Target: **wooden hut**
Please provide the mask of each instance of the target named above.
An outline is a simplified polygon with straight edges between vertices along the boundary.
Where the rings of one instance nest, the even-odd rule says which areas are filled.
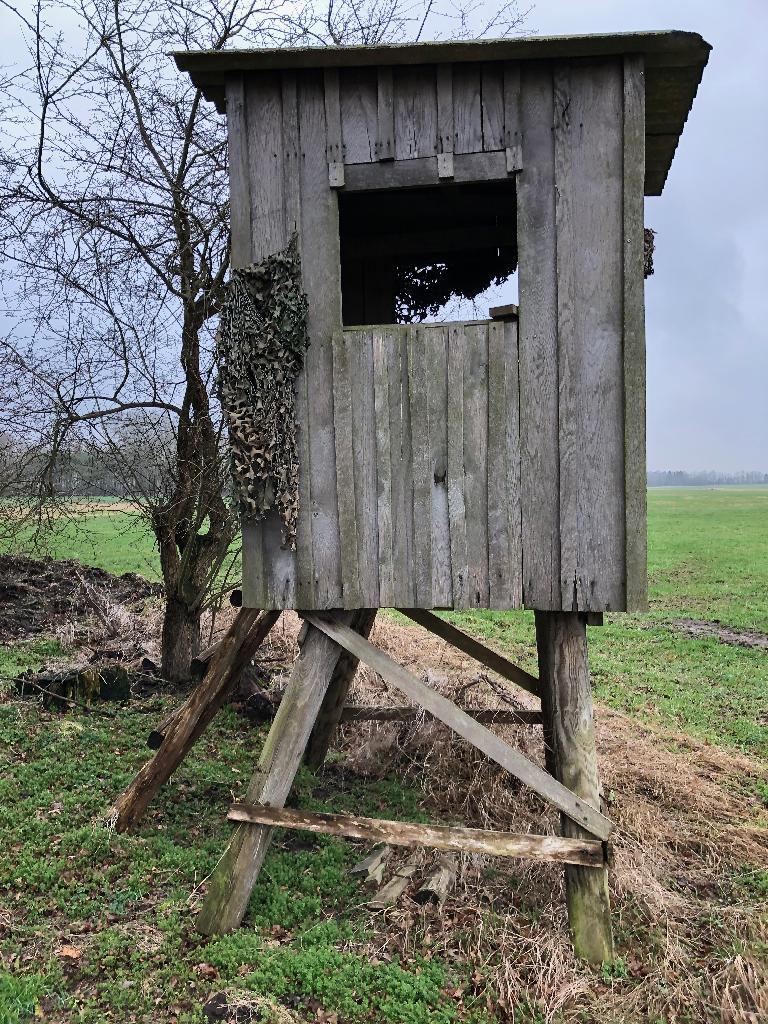
[[[551,856],[566,861],[571,925],[577,950],[595,961],[611,956],[605,850],[611,823],[600,813],[584,627],[606,611],[642,610],[646,605],[645,360],[643,288],[644,195],[660,195],[710,49],[692,32],[653,33],[387,46],[182,53],[174,59],[228,119],[233,267],[257,265],[297,241],[310,344],[294,387],[298,470],[295,545],[286,542],[285,524],[274,509],[244,521],[243,609],[273,611],[298,608],[307,621],[302,650],[245,807],[230,814],[241,822],[212,881],[200,926],[210,931],[231,927],[241,919],[273,824],[295,824],[281,808],[314,725],[321,761],[358,657],[553,803],[563,812],[563,836],[526,839],[581,844],[582,854],[548,846]],[[396,607],[541,697],[549,775],[383,655],[366,640],[376,608]],[[470,322],[398,323],[405,285],[419,292],[418,269],[438,265],[457,275],[519,267],[519,305]],[[535,609],[540,673],[537,681],[430,614],[432,609]],[[333,826],[359,836],[360,825]]]

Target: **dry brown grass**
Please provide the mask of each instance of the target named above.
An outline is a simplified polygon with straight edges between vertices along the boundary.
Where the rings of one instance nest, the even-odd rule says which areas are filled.
[[[768,969],[753,951],[768,950],[767,905],[737,883],[743,868],[768,866],[768,826],[753,780],[768,779],[766,765],[665,729],[644,725],[601,705],[596,712],[600,770],[608,812],[616,823],[616,860],[610,879],[620,962],[612,971],[594,971],[575,960],[568,941],[561,870],[549,865],[462,858],[457,889],[442,908],[422,908],[409,901],[381,917],[370,956],[408,955],[425,946],[446,959],[473,964],[478,987],[490,976],[500,999],[494,1010],[500,1019],[529,1019],[520,1006],[534,1001],[543,1020],[614,1022],[678,1022],[721,1021],[725,1024],[755,1024],[768,1019]],[[523,832],[555,832],[558,820],[540,800],[434,720],[426,719],[402,725],[369,723],[346,726],[339,741],[346,769],[371,777],[397,773],[421,788],[432,819]],[[379,616],[373,641],[454,699],[476,707],[500,706],[499,686],[473,662],[434,637]],[[355,703],[401,703],[401,697],[366,667],[359,672],[352,697]],[[504,727],[503,735],[529,757],[543,764],[542,733],[531,727]],[[290,658],[297,622],[292,615],[276,638]],[[533,706],[526,694],[520,694],[520,706]]]

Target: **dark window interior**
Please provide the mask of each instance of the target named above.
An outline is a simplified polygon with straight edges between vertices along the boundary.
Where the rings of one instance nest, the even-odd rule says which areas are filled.
[[[433,318],[451,298],[473,299],[492,285],[502,283],[515,272],[517,264],[515,195],[514,180],[466,184],[448,184],[405,190],[339,193],[342,296],[342,316],[344,325],[421,322]]]

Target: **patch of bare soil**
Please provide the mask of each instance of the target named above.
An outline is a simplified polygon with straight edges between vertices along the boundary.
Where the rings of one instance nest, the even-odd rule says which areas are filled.
[[[706,621],[683,618],[669,621],[668,625],[677,631],[685,634],[694,638],[713,638],[723,643],[741,647],[768,650],[768,634],[753,630],[743,629],[724,625],[717,621]]]
[[[23,556],[0,554],[0,643],[11,643],[56,631],[56,627],[94,613],[95,609],[108,611],[110,607],[134,607],[162,592],[160,586],[132,573],[116,576],[97,568],[85,566],[75,561],[57,560],[51,558],[35,559]]]

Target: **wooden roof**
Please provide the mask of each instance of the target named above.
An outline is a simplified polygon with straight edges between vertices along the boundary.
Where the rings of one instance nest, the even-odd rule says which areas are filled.
[[[515,37],[501,40],[453,41],[393,45],[175,52],[173,56],[179,69],[188,72],[193,82],[222,113],[225,109],[225,83],[228,76],[235,72],[285,69],[427,64],[507,60],[582,58],[644,53],[646,68],[646,160],[645,195],[661,194],[678,142],[698,88],[711,47],[697,32],[665,31],[567,36]]]

